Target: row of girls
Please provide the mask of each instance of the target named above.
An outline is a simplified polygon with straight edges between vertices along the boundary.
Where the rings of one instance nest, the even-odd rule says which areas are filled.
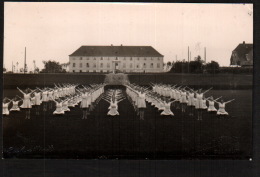
[[[18,91],[22,94],[22,98],[18,95],[17,95],[12,99],[4,98],[3,103],[3,115],[9,115],[9,110],[8,108],[11,103],[12,105],[12,109],[11,107],[10,111],[20,111],[20,108],[24,109],[26,113],[26,119],[30,119],[30,110],[34,105],[36,109],[36,115],[40,115],[40,105],[43,105],[43,109],[44,113],[48,109],[52,109],[52,103],[54,99],[57,99],[63,97],[63,98],[68,96],[69,95],[75,94],[76,85],[64,84],[63,85],[63,86],[59,85],[59,86],[55,85],[55,86],[56,87],[52,88],[45,87],[41,89],[37,87],[37,88],[33,90],[29,88],[22,90],[21,89],[17,87]],[[21,101],[22,103],[23,104],[19,105]],[[46,106],[49,105],[49,107]]]
[[[209,92],[212,88],[209,89],[204,91],[201,89],[197,90],[193,90],[193,89],[186,86],[179,86],[175,85],[173,86],[169,85],[155,84],[151,84],[152,86],[152,91],[147,91],[147,101],[149,102],[159,110],[162,111],[161,115],[174,115],[170,108],[173,102],[176,107],[176,109],[181,109],[182,112],[186,112],[187,105],[190,111],[189,115],[193,116],[194,114],[194,110],[197,110],[198,116],[198,120],[202,120],[202,116],[203,110],[207,110],[209,112],[217,113],[217,115],[223,116],[228,114],[225,109],[225,105],[230,102],[234,100],[234,99],[227,101],[223,102],[225,101],[220,97],[215,99],[211,96],[207,98],[205,98],[205,93]],[[215,103],[219,104],[218,105],[218,111],[215,107]],[[221,99],[221,101],[217,100]],[[208,101],[208,106],[207,104]]]
[[[24,91],[18,88],[17,89],[23,94],[23,98],[17,96],[12,99],[4,98],[3,103],[3,115],[9,115],[9,111],[8,106],[12,103],[12,107],[10,111],[20,111],[20,107],[26,111],[26,119],[30,119],[30,110],[34,105],[36,109],[36,115],[40,115],[41,110],[40,109],[40,105],[43,105],[43,110],[44,112],[48,110],[51,111],[53,108],[52,102],[56,102],[56,110],[52,113],[57,115],[63,114],[68,111],[70,111],[69,107],[75,107],[81,101],[81,106],[83,110],[83,117],[84,119],[86,114],[85,111],[85,107],[89,107],[90,104],[86,104],[85,102],[86,92],[87,89],[91,95],[90,103],[93,103],[97,96],[97,89],[99,85],[92,86],[91,88],[85,88],[80,90],[76,89],[77,85],[65,84],[62,86],[58,84],[54,88],[50,88],[46,87],[42,89],[38,88],[32,90],[28,88]],[[19,106],[19,102],[23,102],[21,106]]]
[[[146,106],[146,92],[148,89],[149,88],[144,88],[137,85],[132,84],[128,83],[128,84],[124,86],[126,86],[126,91],[128,98],[132,104],[135,109],[135,110],[140,117],[141,120],[144,120],[144,113]]]

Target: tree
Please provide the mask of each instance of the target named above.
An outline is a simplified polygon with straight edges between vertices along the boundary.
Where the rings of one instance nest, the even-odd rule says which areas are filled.
[[[210,73],[214,73],[212,74],[219,73],[220,69],[219,71],[219,66],[218,62],[214,61],[209,62],[211,63],[207,63],[205,67],[207,72]]]
[[[202,63],[200,60],[195,60],[197,61],[191,61],[189,65],[191,66],[189,66],[190,70],[189,69],[190,73],[202,73],[203,70],[202,69],[203,64]]]
[[[187,67],[188,69],[188,62],[182,61],[178,61],[174,63],[170,71],[170,72],[179,73],[187,73],[188,72]]]
[[[6,68],[3,68],[3,72],[6,72],[7,71]]]
[[[50,61],[43,61],[44,65],[44,69],[41,70],[42,73],[62,73],[67,71],[61,68],[63,67],[59,64],[59,62],[48,60]]]

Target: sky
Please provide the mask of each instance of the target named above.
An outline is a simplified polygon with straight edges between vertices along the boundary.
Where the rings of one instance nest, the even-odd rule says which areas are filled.
[[[33,62],[35,59],[36,67],[43,68],[43,60],[54,60],[64,64],[69,61],[69,55],[83,45],[105,45],[146,46],[151,46],[164,56],[164,62],[188,59],[188,45],[191,52],[191,59],[200,54],[204,60],[204,46],[207,50],[206,57],[207,62],[216,61],[222,66],[229,66],[231,53],[240,42],[253,43],[253,4],[199,4],[177,3],[94,3],[50,2],[4,2],[4,59],[3,63],[5,68],[10,71],[12,67],[12,62],[20,68],[23,67],[25,51],[26,46],[27,65],[30,71],[34,68]]]

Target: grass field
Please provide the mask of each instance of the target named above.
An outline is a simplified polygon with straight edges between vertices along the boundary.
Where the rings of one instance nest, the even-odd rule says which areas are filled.
[[[120,116],[112,117],[106,116],[108,105],[104,100],[100,101],[96,108],[89,116],[87,120],[81,120],[82,113],[79,107],[75,107],[68,113],[62,116],[53,116],[54,107],[46,112],[42,111],[41,115],[36,115],[33,107],[31,111],[31,120],[26,120],[24,111],[17,113],[11,112],[10,116],[3,118],[3,140],[4,158],[73,158],[104,159],[111,158],[136,159],[140,158],[159,159],[189,159],[193,158],[206,159],[218,159],[222,158],[245,159],[251,157],[252,141],[252,91],[248,89],[246,90],[212,90],[206,96],[213,95],[214,97],[221,96],[226,100],[234,98],[237,100],[226,106],[226,110],[229,112],[230,116],[224,119],[220,119],[215,115],[204,112],[202,121],[198,121],[196,116],[190,116],[173,107],[174,117],[164,117],[160,116],[156,109],[148,105],[145,114],[144,120],[140,120],[129,101],[125,100],[119,104],[119,110]],[[14,89],[4,89],[4,96],[11,97],[19,93]]]
[[[154,83],[158,83],[177,84],[190,86],[195,88],[200,87],[205,88],[214,87],[214,89],[231,89],[235,90],[240,89],[252,89],[253,75],[225,74],[218,74],[214,75],[210,74],[186,74],[164,73],[160,73],[158,74],[128,74],[129,81],[132,83],[136,83],[140,85],[148,85],[152,82]],[[36,85],[40,87],[47,86],[53,86],[53,83],[66,83],[77,84],[75,83],[84,84],[99,83],[104,82],[105,74],[83,73],[63,73],[61,74],[4,74],[3,79],[4,85],[4,89],[16,89],[17,86],[23,88],[29,87],[33,87]]]

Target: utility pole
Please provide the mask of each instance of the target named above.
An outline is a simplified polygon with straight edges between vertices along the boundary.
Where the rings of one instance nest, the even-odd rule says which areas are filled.
[[[206,46],[204,49],[204,58],[206,64]]]
[[[188,74],[189,72],[189,56],[190,58],[189,53],[190,53],[189,50],[189,45],[188,48]]]
[[[27,68],[26,61],[26,46],[25,48],[25,52],[24,65],[24,75],[27,69],[25,68]]]
[[[13,72],[13,60],[12,62],[12,74]]]
[[[19,71],[18,67],[19,63],[18,62],[16,63],[17,67],[17,74]]]

